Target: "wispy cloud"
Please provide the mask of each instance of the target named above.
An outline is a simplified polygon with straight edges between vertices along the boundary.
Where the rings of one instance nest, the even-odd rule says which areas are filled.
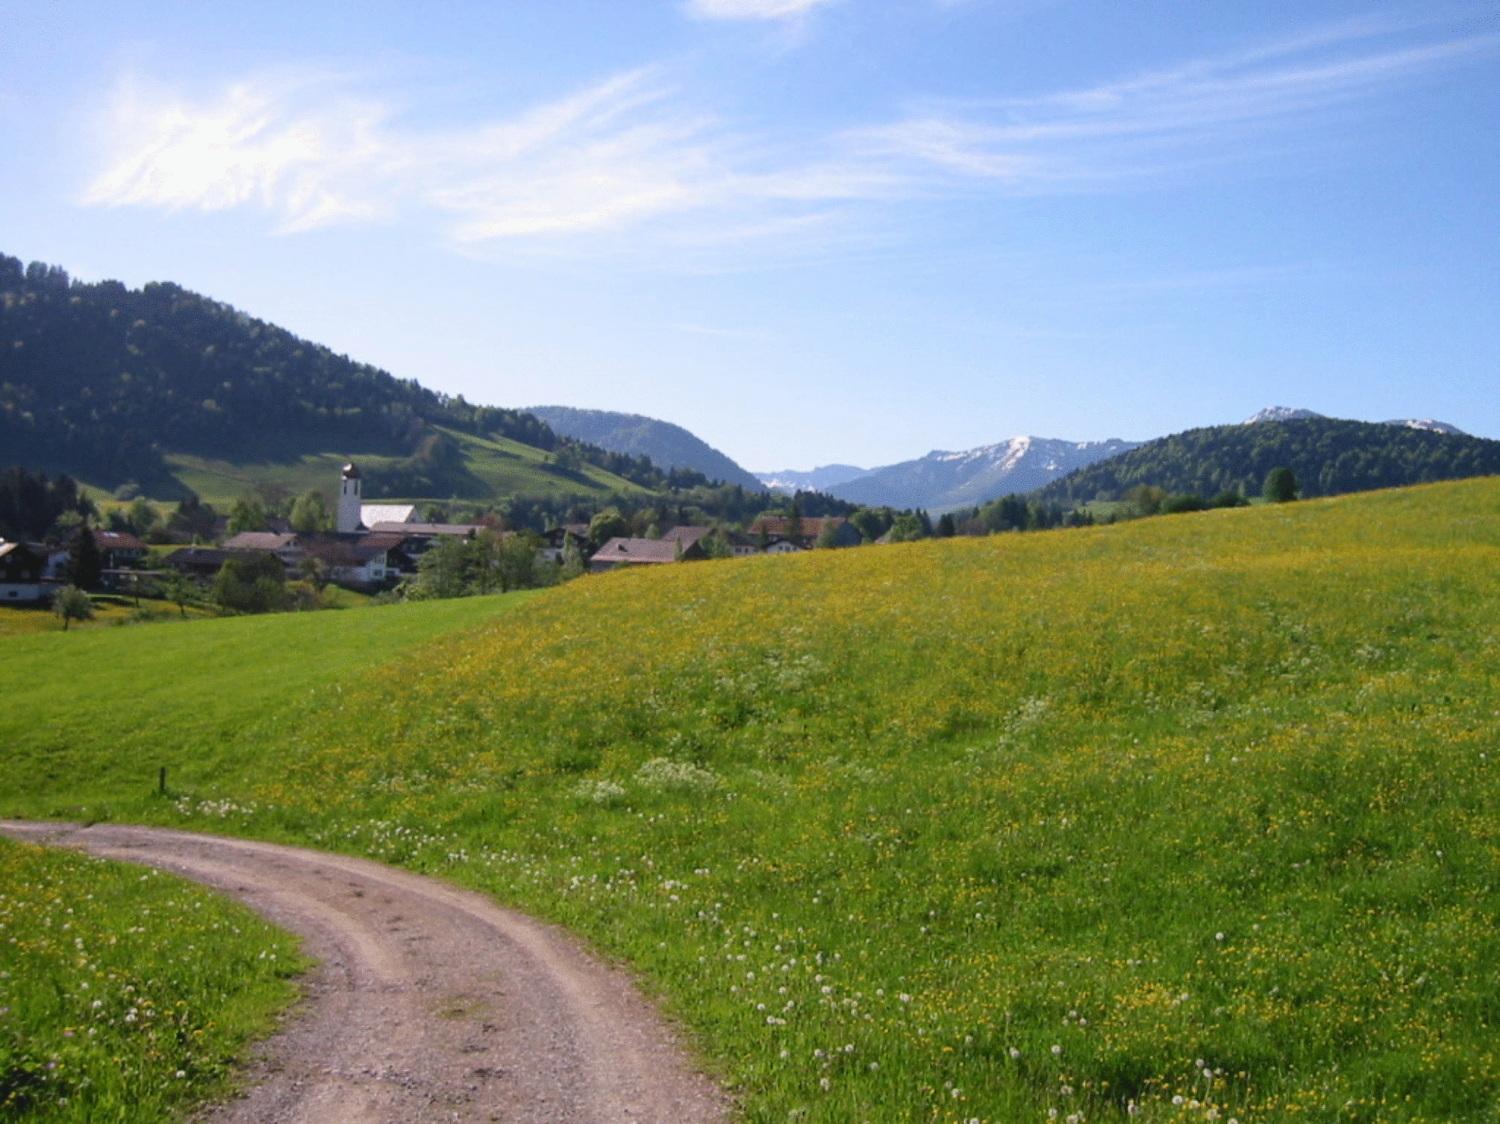
[[[509,116],[443,128],[409,123],[422,106],[355,74],[324,69],[247,76],[203,96],[132,77],[118,84],[101,123],[103,165],[79,196],[84,205],[215,211],[259,207],[283,234],[342,224],[405,220],[424,223],[467,253],[493,246],[587,244],[593,253],[612,238],[740,252],[755,241],[787,241],[803,254],[823,235],[846,244],[854,216],[916,200],[1099,189],[1215,161],[1239,159],[1254,134],[1283,138],[1331,111],[1496,51],[1500,36],[1472,35],[1390,45],[1391,27],[1364,22],[1316,29],[1302,36],[1091,87],[984,101],[930,103],[884,124],[855,126],[806,147],[735,127],[705,112],[662,70],[648,67],[615,75]],[[807,10],[811,0],[697,0],[721,10]]]
[[[685,11],[694,18],[716,20],[782,20],[795,19],[806,15],[814,9],[835,1],[833,0],[686,0],[683,6]]]
[[[1287,128],[1348,103],[1496,51],[1500,37],[1489,33],[1381,49],[1367,41],[1392,31],[1388,25],[1365,20],[1322,28],[1293,38],[1100,85],[1021,98],[934,104],[889,124],[849,131],[845,140],[867,158],[923,166],[938,176],[988,182],[1028,191],[1044,191],[1131,179],[1204,161],[1240,148],[1249,133]]]

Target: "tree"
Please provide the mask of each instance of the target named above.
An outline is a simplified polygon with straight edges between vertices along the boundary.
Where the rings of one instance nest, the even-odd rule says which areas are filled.
[[[722,528],[715,528],[699,542],[707,558],[718,559],[733,557],[733,546],[728,536]]]
[[[166,579],[162,587],[163,595],[177,606],[181,617],[186,618],[185,606],[195,599],[197,591],[196,586],[185,576],[179,573],[174,573]]]
[[[1124,498],[1133,505],[1138,515],[1147,516],[1158,514],[1163,503],[1167,498],[1166,490],[1158,486],[1140,484],[1130,489]]]
[[[616,507],[607,507],[594,516],[589,525],[589,538],[591,546],[596,549],[611,538],[627,535],[629,528],[628,523]]]
[[[866,543],[871,543],[884,534],[888,526],[880,517],[878,513],[868,508],[860,508],[850,517],[850,521],[859,532]]]
[[[564,581],[568,581],[580,576],[586,571],[586,565],[582,552],[576,539],[570,534],[564,536],[559,577]]]
[[[99,584],[102,571],[102,557],[93,534],[86,525],[77,530],[70,543],[66,574],[71,584],[83,589],[95,588]]]
[[[293,530],[304,533],[324,531],[331,528],[332,522],[323,496],[320,491],[313,489],[304,493],[295,500],[290,511],[289,521]]]
[[[1268,502],[1281,503],[1293,501],[1297,498],[1298,486],[1295,476],[1291,468],[1283,466],[1272,469],[1266,477],[1262,494]]]
[[[45,473],[33,475],[19,466],[0,472],[0,538],[18,541],[43,539],[66,511],[82,516],[92,510],[92,505],[79,494],[76,482],[65,475],[52,480]]]
[[[235,503],[229,516],[227,528],[230,534],[248,532],[263,531],[266,527],[266,512],[260,501],[253,497],[240,497]]]
[[[215,577],[210,593],[212,600],[224,609],[242,613],[260,613],[278,611],[286,606],[285,570],[281,562],[273,554],[245,554],[228,559]]]
[[[956,523],[954,517],[951,513],[944,513],[938,520],[936,531],[936,536],[945,538],[950,537],[954,537],[957,531]]]
[[[73,585],[67,585],[57,592],[53,600],[52,611],[62,620],[65,633],[73,620],[88,620],[93,618],[92,602],[85,592]]]
[[[922,521],[917,514],[910,512],[903,512],[894,519],[890,532],[890,542],[906,542],[915,541],[925,537]]]
[[[498,572],[501,592],[527,588],[536,584],[536,559],[540,543],[538,538],[530,532],[516,532],[507,535],[496,542],[492,548],[493,564]]]
[[[785,537],[795,542],[802,537],[802,524],[800,494],[791,502],[784,524],[784,533]]]
[[[180,502],[168,521],[168,529],[173,533],[195,539],[204,539],[212,536],[217,519],[217,513],[211,504],[203,503],[196,493],[189,491]]]
[[[457,538],[445,537],[428,549],[418,562],[418,573],[407,588],[406,595],[411,600],[441,599],[465,596],[470,590],[471,553],[468,542]]]

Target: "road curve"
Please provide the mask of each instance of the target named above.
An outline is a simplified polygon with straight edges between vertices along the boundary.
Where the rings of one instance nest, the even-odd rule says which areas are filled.
[[[445,883],[364,860],[258,842],[141,827],[2,822],[0,831],[15,838],[82,849],[94,855],[158,867],[226,892],[302,939],[304,951],[320,963],[304,981],[306,1000],[296,1017],[256,1052],[247,1094],[206,1113],[205,1120],[236,1124],[406,1121],[695,1122],[729,1119],[729,1101],[715,1084],[696,1071],[672,1032],[624,972],[587,955],[566,933]]]

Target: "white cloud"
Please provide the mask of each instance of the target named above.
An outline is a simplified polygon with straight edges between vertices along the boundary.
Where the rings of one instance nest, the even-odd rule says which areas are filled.
[[[456,126],[412,125],[404,114],[423,109],[343,72],[300,72],[242,77],[205,96],[132,78],[120,83],[101,122],[101,167],[79,197],[84,205],[214,211],[258,207],[283,234],[342,224],[400,220],[424,224],[469,253],[491,246],[587,245],[590,253],[638,252],[642,241],[680,256],[690,247],[737,256],[759,240],[800,255],[889,235],[890,223],[857,222],[874,205],[889,209],[911,200],[1099,189],[1216,162],[1242,159],[1253,137],[1289,134],[1299,123],[1495,50],[1500,36],[1475,36],[1381,49],[1369,41],[1391,31],[1371,24],[1347,24],[1276,43],[1091,87],[997,100],[935,103],[886,124],[853,128],[810,144],[814,157],[771,136],[749,136],[700,110],[655,67],[622,73],[508,116]],[[798,0],[741,1],[743,9],[797,6]]]
[[[832,2],[832,0],[687,0],[684,9],[695,18],[718,20],[787,20],[802,17],[816,8]]]

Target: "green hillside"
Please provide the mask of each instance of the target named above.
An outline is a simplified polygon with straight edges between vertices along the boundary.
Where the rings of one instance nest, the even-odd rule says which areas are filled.
[[[545,422],[556,432],[621,454],[646,456],[654,464],[667,468],[681,468],[700,473],[709,479],[740,486],[752,492],[765,491],[759,479],[726,455],[687,430],[675,424],[635,414],[560,406],[529,407],[528,412]]]
[[[1500,723],[1500,480],[1480,480],[1087,529],[695,564],[592,577],[541,593],[460,634],[466,603],[330,614],[14,638],[0,726],[0,813],[138,819],[294,840],[435,871],[566,924],[644,973],[739,1092],[748,1119],[1066,1120],[1490,1119],[1500,1101],[1500,785],[1494,766]],[[158,760],[173,764],[173,798],[151,795]],[[355,619],[400,622],[390,633],[357,635]],[[434,642],[414,648],[398,637],[421,623]]]
[[[612,493],[687,487],[706,482],[695,474],[660,470],[645,459],[573,442],[559,465],[547,459],[565,444],[544,422],[522,411],[474,405],[421,387],[167,281],[131,289],[116,281],[76,282],[61,267],[23,263],[0,253],[0,467],[18,465],[84,480],[103,495],[129,482],[156,499],[176,500],[188,486],[210,500],[227,500],[259,485],[302,491],[337,481],[337,466],[356,457],[366,466],[369,498],[493,500],[518,496],[529,499],[602,498]]]
[[[454,430],[439,429],[461,451],[461,463],[434,480],[443,487],[387,488],[372,490],[372,498],[429,501],[461,500],[478,501],[513,495],[537,499],[562,499],[574,496],[597,498],[619,494],[646,494],[645,488],[586,462],[574,470],[554,463],[544,451],[504,437],[483,437]],[[398,476],[406,459],[373,452],[330,451],[304,454],[282,461],[230,461],[183,454],[168,454],[165,458],[174,479],[212,503],[227,505],[238,497],[269,485],[295,495],[311,489],[329,491],[336,487],[341,466],[352,458],[374,482]]]
[[[1133,487],[1146,484],[1175,494],[1195,494],[1206,499],[1227,491],[1256,497],[1268,473],[1276,467],[1291,467],[1304,496],[1323,496],[1500,473],[1500,441],[1392,424],[1312,417],[1299,419],[1199,428],[1150,441],[1128,452],[1080,469],[1036,491],[1032,497],[1043,503],[1077,503],[1120,499]]]

